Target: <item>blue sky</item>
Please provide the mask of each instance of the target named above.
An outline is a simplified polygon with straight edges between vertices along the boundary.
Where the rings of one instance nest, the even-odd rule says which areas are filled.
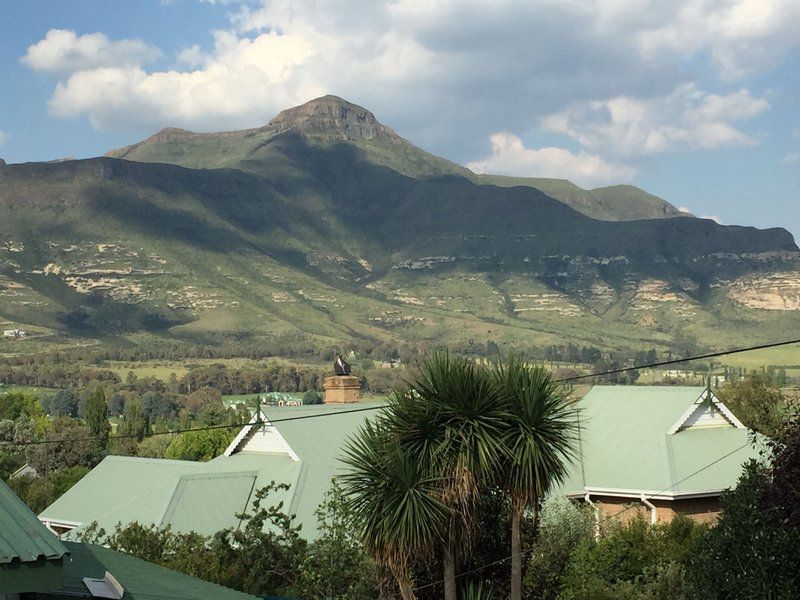
[[[795,0],[561,0],[394,0],[390,2],[358,0],[137,0],[32,0],[4,3],[0,39],[0,157],[10,162],[93,156],[139,140],[168,125],[203,131],[261,126],[280,110],[331,92],[369,108],[382,121],[419,146],[479,171],[570,179],[585,187],[631,182],[699,215],[711,216],[726,224],[785,227],[800,237],[800,37],[796,35],[800,4]]]

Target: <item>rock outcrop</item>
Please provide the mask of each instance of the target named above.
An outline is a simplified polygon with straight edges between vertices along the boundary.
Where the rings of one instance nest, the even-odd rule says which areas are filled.
[[[370,111],[336,96],[329,95],[308,102],[302,105],[283,111],[270,121],[268,127],[275,129],[278,134],[291,129],[307,136],[341,140],[372,139],[381,135],[398,141],[402,140],[392,129],[381,124]]]

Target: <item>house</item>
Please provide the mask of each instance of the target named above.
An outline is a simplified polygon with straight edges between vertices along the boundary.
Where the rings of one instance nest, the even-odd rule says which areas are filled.
[[[758,457],[758,451],[751,443],[751,433],[709,389],[700,387],[660,386],[596,386],[580,400],[580,424],[579,455],[557,492],[592,505],[599,519],[615,516],[623,511],[632,514],[638,511],[647,515],[651,522],[668,521],[679,512],[701,522],[713,522],[719,513],[721,492],[736,485],[744,462]]]
[[[3,330],[3,337],[8,338],[15,339],[19,339],[23,338],[27,336],[27,330],[21,330],[17,328],[13,329]]]
[[[119,600],[159,600],[166,597],[175,600],[256,600],[255,596],[242,593],[158,566],[136,558],[95,545],[61,541],[47,529],[5,483],[0,480],[0,600],[69,600],[77,598],[115,598]]]
[[[116,525],[134,522],[170,527],[177,532],[193,531],[207,535],[239,524],[238,514],[251,508],[255,491],[273,482],[290,484],[289,490],[277,492],[269,497],[273,504],[282,501],[286,513],[296,515],[296,521],[302,525],[301,535],[313,539],[317,530],[316,510],[331,486],[332,480],[343,466],[338,459],[346,441],[373,412],[351,412],[347,406],[311,405],[291,408],[285,407],[267,408],[264,422],[254,421],[243,428],[222,455],[208,462],[201,462],[114,456],[109,456],[61,497],[39,515],[40,520],[57,533],[74,535],[94,521],[110,533]],[[327,416],[316,418],[306,418],[323,414]]]

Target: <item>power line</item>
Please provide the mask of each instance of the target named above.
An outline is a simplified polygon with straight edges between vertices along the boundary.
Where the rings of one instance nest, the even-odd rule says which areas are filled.
[[[597,373],[587,374],[553,380],[557,383],[565,383],[582,379],[605,376],[643,369],[676,364],[746,352],[789,345],[800,344],[800,339],[778,342],[718,352],[702,355],[627,367]],[[275,423],[370,411],[384,409],[385,404],[355,409],[342,410],[268,420],[270,424]],[[226,425],[208,426],[151,433],[141,437],[148,437],[218,429],[240,428],[253,423],[251,422]],[[97,437],[89,438],[68,438],[53,440],[39,440],[24,442],[0,442],[0,446],[25,446],[71,442],[95,441],[101,439]],[[114,435],[110,439],[123,439],[140,438],[137,434]]]

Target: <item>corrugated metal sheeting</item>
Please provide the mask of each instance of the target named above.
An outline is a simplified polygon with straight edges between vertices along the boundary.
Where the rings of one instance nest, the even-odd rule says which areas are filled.
[[[10,490],[6,484],[0,481],[0,564],[6,564],[18,561],[23,563],[34,562],[42,558],[53,560],[61,559],[68,552],[64,545],[43,525],[23,502]]]

